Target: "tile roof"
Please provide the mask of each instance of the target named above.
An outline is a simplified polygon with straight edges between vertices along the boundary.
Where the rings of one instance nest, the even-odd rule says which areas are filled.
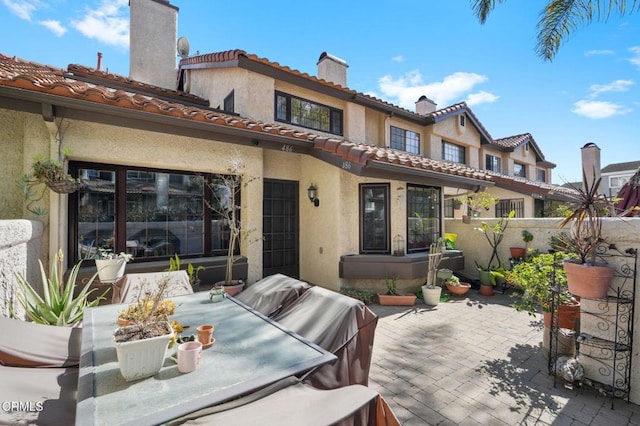
[[[439,173],[443,176],[462,177],[476,181],[513,183],[526,188],[554,191],[560,187],[528,181],[523,179],[500,175],[458,164],[435,160],[387,148],[325,137],[275,124],[262,122],[224,113],[218,110],[182,104],[179,100],[189,98],[180,92],[158,88],[115,75],[76,65],[70,65],[68,71],[0,54],[0,87],[19,89],[133,110],[205,123],[215,126],[230,127],[254,133],[257,138],[261,133],[286,138],[292,138],[307,143],[311,149],[365,166],[375,163],[397,166],[400,171],[415,170]],[[437,118],[469,109],[464,102],[432,113]],[[129,90],[120,89],[75,79],[74,74],[83,78],[96,77],[104,84],[113,80],[113,86],[125,87]],[[245,55],[242,51],[222,52],[227,59]],[[153,92],[179,99],[172,102],[149,94]],[[198,102],[202,98],[194,97],[188,100]]]
[[[606,166],[602,168],[601,173],[611,173],[625,171],[637,171],[640,166],[640,161],[631,161],[629,162],[617,163],[613,163]]]
[[[530,133],[520,134],[492,140],[491,144],[506,150],[508,151],[512,151],[528,142],[534,150],[539,161],[537,161],[548,167],[555,167],[555,164],[545,160],[545,158],[538,144]]]

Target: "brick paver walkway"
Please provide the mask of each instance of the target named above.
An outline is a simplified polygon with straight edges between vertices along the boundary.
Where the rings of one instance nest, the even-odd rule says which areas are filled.
[[[566,389],[562,380],[558,380],[555,388],[553,377],[547,374],[547,360],[541,346],[543,332],[540,319],[516,312],[510,305],[512,299],[507,295],[497,294],[492,297],[480,297],[472,288],[467,295],[431,308],[418,301],[414,307],[372,305],[371,309],[379,316],[375,339],[369,386],[379,391],[388,402],[403,425],[593,425],[597,426],[640,425],[640,407],[616,399],[613,411],[609,400],[590,388]]]

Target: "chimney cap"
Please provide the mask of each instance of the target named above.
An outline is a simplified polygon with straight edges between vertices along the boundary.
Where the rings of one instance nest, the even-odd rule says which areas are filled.
[[[318,60],[318,63],[322,62],[325,58],[330,59],[346,67],[348,67],[348,66],[347,62],[343,59],[336,56],[328,53],[325,51],[326,52],[322,52]]]

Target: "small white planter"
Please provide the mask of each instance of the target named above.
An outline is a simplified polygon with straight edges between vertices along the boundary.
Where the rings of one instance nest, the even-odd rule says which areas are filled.
[[[434,288],[427,288],[426,286],[422,286],[423,299],[425,304],[433,306],[438,305],[442,291],[442,287],[437,286]]]
[[[171,332],[165,335],[146,339],[120,343],[114,342],[116,349],[119,366],[122,375],[126,381],[131,381],[155,375],[161,369],[165,359],[169,343],[174,335],[169,323],[165,323],[168,328]]]
[[[97,269],[100,281],[103,283],[113,283],[123,276],[125,272],[126,260],[121,258],[115,259],[95,259]]]

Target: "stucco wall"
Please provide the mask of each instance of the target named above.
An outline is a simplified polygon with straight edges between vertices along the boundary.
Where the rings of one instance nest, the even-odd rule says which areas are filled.
[[[130,77],[135,80],[170,89],[176,89],[176,52],[177,30],[177,9],[166,3],[145,0],[129,0],[130,10]]]
[[[18,273],[22,276],[37,289],[41,289],[42,283],[40,277],[38,262],[40,258],[40,249],[43,226],[39,221],[17,220],[0,220],[0,315],[9,317],[9,307],[13,305],[13,310],[18,317],[24,319],[24,311],[17,302],[15,296],[18,291],[14,274]],[[48,267],[45,262],[44,266],[48,272]]]
[[[19,189],[16,185],[16,178],[24,174],[24,129],[26,116],[17,112],[0,109],[0,156],[3,160],[3,165],[0,169],[0,190],[3,202],[0,205],[0,218],[7,219],[15,219],[23,217],[22,204],[22,196]]]

